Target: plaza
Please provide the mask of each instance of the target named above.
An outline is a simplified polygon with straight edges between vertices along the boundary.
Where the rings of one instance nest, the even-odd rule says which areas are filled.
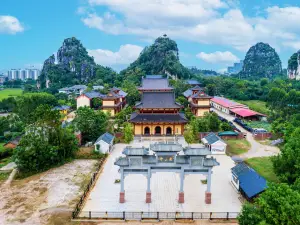
[[[178,194],[180,190],[180,174],[172,172],[157,172],[152,174],[151,181],[151,185],[152,199],[151,203],[146,203],[147,178],[139,174],[126,175],[124,184],[125,194],[125,203],[119,203],[120,186],[121,184],[115,181],[120,179],[119,166],[114,165],[115,161],[121,156],[124,148],[129,145],[124,144],[116,144],[108,157],[103,169],[82,210],[80,217],[88,216],[88,211],[97,212],[193,212],[240,212],[242,204],[240,200],[240,195],[234,188],[230,182],[231,172],[231,168],[235,165],[231,158],[225,155],[218,155],[214,156],[220,165],[214,167],[211,182],[211,204],[205,204],[205,192],[208,186],[200,181],[205,180],[206,176],[198,174],[185,175],[184,187],[185,199],[184,203],[178,203]],[[134,141],[130,145],[135,148],[142,147],[148,147],[154,141],[147,140],[142,141]],[[181,143],[183,147],[187,146],[182,137],[178,142]],[[198,147],[202,145],[196,144],[189,147]]]

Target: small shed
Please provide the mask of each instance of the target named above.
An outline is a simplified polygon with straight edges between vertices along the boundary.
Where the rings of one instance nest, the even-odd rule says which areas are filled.
[[[5,144],[4,143],[4,147],[9,149],[13,149],[17,147],[21,139],[21,136],[19,136],[14,139],[10,141]]]
[[[201,139],[202,142],[208,147],[212,154],[224,154],[226,153],[226,149],[227,145],[219,136],[213,133],[209,133],[209,134]]]
[[[251,168],[243,162],[236,165],[236,166],[231,169],[232,173],[231,181],[235,188],[240,191],[243,196],[248,200],[250,201],[264,191],[267,187],[267,183],[265,179],[258,174],[255,170]]]
[[[111,151],[113,144],[114,136],[111,134],[107,132],[106,132],[99,137],[94,144],[95,148],[95,151],[103,153],[109,153]]]

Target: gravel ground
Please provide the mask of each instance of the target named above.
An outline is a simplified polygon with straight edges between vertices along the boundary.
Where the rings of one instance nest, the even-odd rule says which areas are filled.
[[[1,186],[0,199],[0,225],[15,225],[19,224],[26,225],[53,224],[66,224],[66,221],[70,221],[70,214],[83,191],[84,186],[88,182],[93,171],[96,165],[97,160],[76,160],[60,167],[51,169],[43,173],[32,176],[22,180],[13,181],[10,187]],[[58,221],[54,222],[56,214],[64,214],[62,221]]]

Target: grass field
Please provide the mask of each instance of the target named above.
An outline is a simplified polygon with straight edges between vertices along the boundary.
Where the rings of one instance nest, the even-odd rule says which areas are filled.
[[[252,128],[263,128],[267,130],[267,131],[271,131],[271,127],[272,128],[270,123],[261,121],[245,121],[249,127],[250,126]]]
[[[273,165],[270,157],[254,157],[256,158],[251,158],[246,160],[246,163],[251,167],[263,177],[268,181],[271,182],[279,183],[279,180],[273,170]]]
[[[0,93],[0,100],[2,100],[9,97],[13,97],[22,95],[22,91],[24,91],[20,88],[9,88],[7,89],[1,90]]]
[[[251,146],[249,142],[245,139],[239,139],[235,140],[228,140],[226,141],[227,145],[227,149],[226,154],[230,156],[235,155],[237,155],[245,153],[249,150]]]
[[[249,108],[253,110],[261,113],[264,114],[268,115],[270,112],[268,108],[266,106],[266,102],[258,100],[249,100],[245,101],[237,100],[237,102],[247,105]]]

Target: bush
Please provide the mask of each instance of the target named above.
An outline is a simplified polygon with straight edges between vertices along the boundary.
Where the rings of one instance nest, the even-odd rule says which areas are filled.
[[[3,159],[9,157],[13,155],[13,149],[7,148],[3,148],[5,149],[0,150],[0,159]]]

